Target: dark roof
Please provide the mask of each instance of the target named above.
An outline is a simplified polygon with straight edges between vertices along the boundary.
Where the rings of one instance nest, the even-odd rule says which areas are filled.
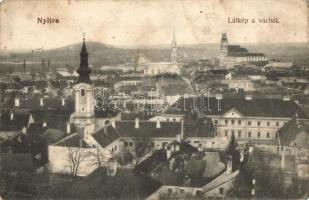
[[[249,51],[245,48],[244,48],[239,45],[228,45],[228,53],[244,53]]]
[[[127,121],[117,121],[115,122],[116,126],[115,131],[122,137],[137,137],[146,136],[154,138],[167,137],[176,137],[177,134],[180,134],[181,130],[181,122],[160,122],[161,126],[160,128],[156,128],[156,121],[146,121],[140,120],[139,123],[139,128],[135,128],[135,120],[131,121],[125,120]]]
[[[299,145],[304,146],[308,146],[309,132],[309,122],[307,119],[306,121],[300,120],[296,120],[296,118],[293,118],[282,127],[278,130],[278,137],[279,135],[281,145],[285,145],[286,146],[290,145],[292,141],[296,139],[297,135],[301,133],[305,133],[307,136],[307,140],[299,141],[304,143],[302,144],[296,144]]]
[[[90,147],[82,140],[81,141],[81,137],[79,133],[75,133],[75,134],[69,136],[65,138],[57,143],[53,144],[56,146],[71,147],[80,147],[80,144],[82,144],[82,148],[86,148]],[[80,143],[81,142],[83,143]]]
[[[214,125],[210,119],[206,119],[201,122],[197,123],[185,124],[184,127],[184,133],[185,137],[214,137],[214,129],[215,129]]]
[[[105,147],[111,143],[119,138],[119,136],[115,130],[111,125],[108,125],[93,134],[92,135],[99,144],[103,147]]]
[[[27,97],[19,97],[20,101],[20,105],[19,107],[15,107],[15,98],[12,98],[8,99],[6,104],[7,108],[17,109],[34,110],[61,110],[64,112],[73,113],[75,104],[75,101],[73,96],[69,96],[69,97],[65,99],[65,104],[66,105],[62,106],[62,99],[60,96],[43,98],[43,106],[40,105],[40,99],[43,96],[39,95],[35,95],[25,98]]]
[[[57,129],[66,130],[66,123],[69,121],[70,117],[70,113],[60,110],[34,110],[36,111],[31,111],[31,113],[35,122],[38,124],[41,123],[42,125],[45,121],[48,128],[52,128]]]
[[[145,112],[121,112],[120,115],[120,119],[123,120],[135,120],[137,118],[142,119],[146,119],[146,120],[154,116],[145,115]]]
[[[30,114],[26,112],[17,112],[11,111],[13,112],[8,112],[1,113],[0,120],[0,131],[19,131],[24,127],[28,127],[29,120],[30,118]],[[11,121],[11,113],[13,114],[13,118]]]
[[[0,155],[0,169],[2,170],[15,172],[26,171],[32,171],[34,168],[31,155],[28,153],[14,153],[16,154],[10,153],[3,153],[1,154]]]
[[[222,115],[233,108],[240,112],[243,115],[247,117],[263,117],[286,118],[292,118],[297,113],[299,118],[306,118],[308,117],[300,107],[293,101],[284,101],[281,99],[258,99],[246,100],[242,98],[223,98],[221,101],[221,109],[218,109],[218,101],[216,98],[212,97],[209,98],[209,106],[210,110],[206,110],[205,107],[208,103],[208,97],[197,97],[196,102],[197,108],[207,115]],[[184,111],[184,103],[187,110],[194,109],[190,107],[192,107],[193,103],[193,98],[180,98],[174,105],[170,106],[174,108],[178,103],[178,110],[172,109],[168,109],[165,113],[176,114],[188,114],[189,111]],[[204,108],[202,111],[201,108]]]

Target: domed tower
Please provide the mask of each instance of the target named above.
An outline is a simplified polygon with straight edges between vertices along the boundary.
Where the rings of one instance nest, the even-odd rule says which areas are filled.
[[[74,85],[75,101],[75,111],[73,115],[73,119],[75,124],[84,130],[84,134],[89,134],[93,133],[94,129],[94,86],[90,78],[91,69],[89,68],[88,61],[88,54],[85,42],[85,38],[83,38],[83,42],[82,47],[80,54],[80,65],[76,72],[79,74],[78,82]]]

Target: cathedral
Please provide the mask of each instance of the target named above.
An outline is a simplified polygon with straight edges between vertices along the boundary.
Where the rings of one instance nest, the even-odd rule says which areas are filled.
[[[268,60],[266,56],[262,53],[255,53],[249,52],[246,48],[242,47],[239,45],[229,45],[226,33],[222,33],[220,44],[220,49],[219,62],[220,66],[227,67],[225,68],[230,68],[238,65],[249,64],[257,65],[259,66],[267,64]]]

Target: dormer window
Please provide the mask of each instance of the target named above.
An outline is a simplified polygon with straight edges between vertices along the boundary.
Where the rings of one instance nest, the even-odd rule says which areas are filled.
[[[85,90],[83,88],[81,91],[81,96],[85,96]]]

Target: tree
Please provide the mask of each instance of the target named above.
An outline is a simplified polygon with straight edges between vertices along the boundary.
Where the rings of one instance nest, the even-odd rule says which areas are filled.
[[[80,171],[81,165],[84,161],[85,163],[86,156],[85,152],[80,148],[69,147],[68,149],[67,158],[68,166],[70,169],[70,174],[72,177],[72,178],[74,182],[77,176]]]
[[[104,154],[103,150],[98,145],[95,149],[95,151],[91,151],[89,154],[90,157],[91,155],[93,163],[98,167],[104,166],[103,165],[105,162],[106,164],[106,159],[107,159],[105,155]]]
[[[150,138],[146,136],[143,136],[136,139],[136,141],[134,151],[134,166],[136,167],[139,163],[142,157],[144,156],[151,151],[151,142]]]

